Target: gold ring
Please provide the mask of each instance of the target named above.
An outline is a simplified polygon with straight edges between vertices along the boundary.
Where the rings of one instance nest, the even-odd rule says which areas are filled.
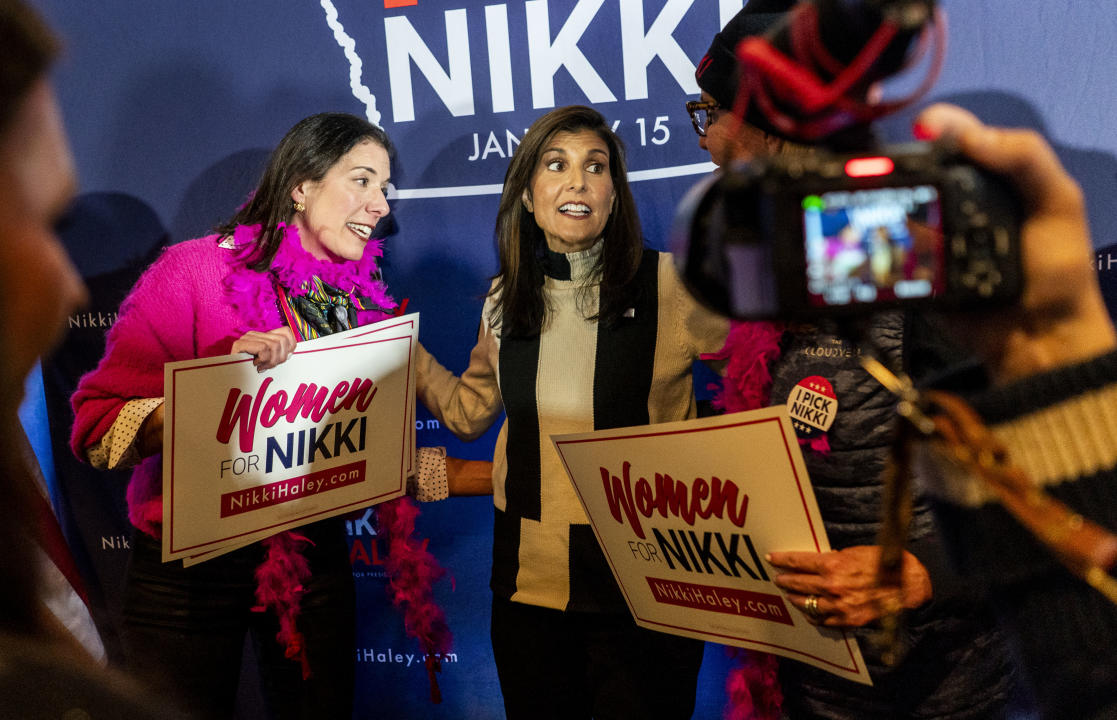
[[[819,595],[808,595],[804,604],[804,612],[810,617],[814,619],[820,618],[822,614],[819,608]]]

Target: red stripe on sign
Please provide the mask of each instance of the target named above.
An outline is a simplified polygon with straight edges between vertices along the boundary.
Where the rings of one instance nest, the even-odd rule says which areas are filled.
[[[365,481],[365,460],[353,463],[259,486],[221,494],[220,518],[245,513],[356,484]]]
[[[771,594],[657,578],[646,577],[654,599],[661,603],[770,621],[788,625],[794,625],[782,596]]]

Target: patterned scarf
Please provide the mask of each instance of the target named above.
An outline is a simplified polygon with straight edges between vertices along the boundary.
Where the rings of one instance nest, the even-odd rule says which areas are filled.
[[[359,296],[351,297],[338,289],[315,277],[310,280],[310,286],[304,295],[282,290],[279,296],[280,307],[289,325],[300,340],[315,338],[347,330],[357,326],[357,308],[368,309],[361,301]]]

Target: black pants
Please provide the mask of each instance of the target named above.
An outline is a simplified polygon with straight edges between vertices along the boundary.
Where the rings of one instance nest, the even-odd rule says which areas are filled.
[[[492,611],[492,644],[508,720],[687,720],[694,712],[697,679],[704,648],[703,642],[639,628],[628,614],[566,612],[521,604],[494,597]]]
[[[180,562],[162,563],[160,543],[136,531],[125,590],[123,638],[128,669],[165,698],[200,718],[231,718],[234,710],[246,633],[251,635],[270,717],[277,718],[351,718],[353,701],[355,643],[355,597],[342,520],[335,518],[298,529],[315,543],[303,551],[310,564],[311,578],[306,584],[296,627],[304,635],[312,676],[304,682],[299,661],[284,658],[284,648],[275,640],[280,627],[273,612],[256,612],[254,571],[264,559],[266,549],[258,543],[185,569]]]

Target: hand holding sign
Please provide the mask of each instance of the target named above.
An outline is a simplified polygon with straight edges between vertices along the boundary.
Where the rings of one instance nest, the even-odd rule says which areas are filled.
[[[293,332],[289,327],[283,326],[267,332],[249,331],[234,343],[229,354],[246,353],[254,357],[253,364],[259,373],[269,370],[286,361],[296,348],[296,340]]]
[[[842,550],[822,553],[804,552],[772,552],[764,558],[776,568],[785,571],[774,575],[775,585],[789,592],[788,599],[814,623],[829,627],[860,627],[879,620],[888,600],[899,593],[902,606],[908,609],[919,607],[930,600],[932,595],[930,578],[926,569],[911,553],[904,551],[900,588],[882,587],[877,579],[880,551],[879,546],[855,546]],[[813,608],[807,604],[812,596],[817,599],[811,601]]]
[[[294,345],[289,330],[246,334],[232,349],[256,355],[251,364],[242,354],[169,363],[165,366],[166,424],[164,431],[164,560],[186,558],[192,562],[307,523],[403,495],[405,480],[414,463],[414,355],[419,317],[408,315]],[[258,371],[275,363],[283,364],[262,376]]]
[[[812,623],[787,605],[803,607],[809,592],[821,594],[825,585],[838,599],[869,586],[875,574],[876,549],[831,552],[787,409],[777,407],[711,418],[551,437],[637,625],[651,629],[773,653],[801,661],[856,682],[872,684],[855,639],[828,623]],[[771,548],[793,548],[804,552],[770,553],[810,570],[791,574],[792,586],[781,584],[774,576],[779,563],[764,560]]]
[[[230,354],[246,353],[254,357],[253,364],[260,373],[284,362],[294,352],[296,341],[293,333],[289,327],[282,327],[265,333],[254,331],[250,331],[233,343]],[[162,451],[165,405],[158,405],[145,419],[137,435],[137,450],[141,457],[147,457]]]

